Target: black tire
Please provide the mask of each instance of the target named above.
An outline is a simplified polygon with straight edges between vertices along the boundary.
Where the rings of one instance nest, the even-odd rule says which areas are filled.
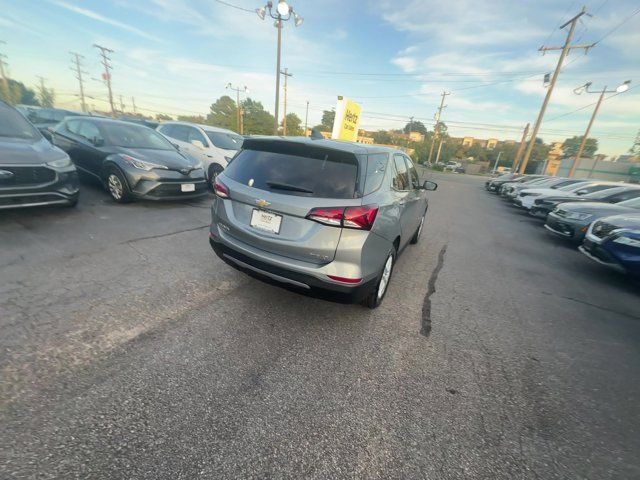
[[[71,208],[76,207],[79,199],[79,196],[76,196],[76,197],[70,200],[65,206],[69,208]]]
[[[213,184],[217,176],[224,171],[224,168],[220,165],[216,163],[213,163],[209,166],[208,171],[208,182],[209,186],[213,191]]]
[[[391,281],[393,270],[397,256],[395,245],[388,254],[382,269],[378,277],[375,288],[362,300],[362,305],[371,309],[375,309],[381,304],[385,297],[388,290],[388,287]],[[378,291],[380,290],[387,263],[391,256],[391,264],[389,274],[385,284],[383,285],[384,290],[380,296]]]
[[[420,226],[419,224],[418,228],[414,234],[414,235],[410,241],[411,244],[417,244],[419,241],[422,231],[424,228],[424,223],[426,220],[426,212],[427,214],[426,210],[423,216],[422,215]]]
[[[106,172],[104,178],[105,187],[106,187],[109,194],[114,201],[118,203],[129,203],[132,199],[131,191],[123,174],[115,167],[110,167]],[[120,188],[116,187],[119,183]]]

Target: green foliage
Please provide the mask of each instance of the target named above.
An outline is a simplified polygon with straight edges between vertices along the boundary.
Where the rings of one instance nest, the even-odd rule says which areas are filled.
[[[155,117],[157,121],[172,121],[173,119],[174,118],[170,116],[165,114],[160,113],[155,115]]]
[[[207,124],[207,118],[201,115],[179,115],[177,118],[178,121],[193,123],[198,124]]]
[[[12,79],[8,79],[6,87],[4,82],[0,80],[0,98],[6,102],[13,105],[20,104],[38,106],[40,105],[35,92],[31,89],[27,88],[23,83]]]
[[[322,131],[327,131],[332,132],[333,126],[335,119],[335,110],[324,110],[323,113],[321,123],[318,127]]]
[[[373,134],[374,142],[378,144],[392,144],[394,139],[393,138],[390,132],[385,130],[378,130],[380,131],[373,132]]]
[[[418,121],[414,121],[406,124],[403,130],[403,133],[407,134],[411,131],[412,132],[418,132],[424,134],[422,135],[426,135],[427,131],[426,127],[425,126],[422,122]]]
[[[244,118],[244,134],[261,135],[269,135],[273,134],[275,119],[273,115],[264,109],[262,103],[251,99],[252,98],[248,98],[243,102]]]
[[[216,100],[210,107],[210,112],[207,116],[207,124],[236,131],[240,131],[237,124],[237,115],[236,102],[231,97],[224,95]]]
[[[286,115],[287,125],[287,136],[299,136],[303,135],[303,129],[301,125],[302,123],[301,119],[294,113],[289,113]],[[283,125],[283,122],[280,124]]]
[[[48,88],[42,85],[38,89],[38,100],[41,106],[45,108],[53,108],[55,103],[55,92],[53,88]]]
[[[575,157],[578,151],[580,144],[585,136],[573,136],[573,137],[565,139],[563,146],[563,158],[571,158]],[[582,153],[582,157],[592,158],[598,148],[598,143],[597,139],[592,138],[588,138],[585,145],[584,149]]]

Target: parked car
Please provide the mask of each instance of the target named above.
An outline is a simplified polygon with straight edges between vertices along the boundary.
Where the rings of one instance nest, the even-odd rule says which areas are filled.
[[[596,202],[561,203],[547,216],[547,220],[545,226],[549,231],[577,242],[582,241],[590,224],[596,220],[603,217],[620,214],[635,214],[640,213],[640,198],[636,198],[615,204]]]
[[[104,118],[78,117],[65,119],[54,131],[52,139],[54,144],[67,152],[79,170],[93,176],[104,184],[112,198],[119,203],[127,202],[134,198],[142,198],[154,200],[166,200],[190,198],[206,194],[207,190],[206,182],[201,162],[182,154],[164,137],[154,130],[147,127],[126,122]]]
[[[584,181],[556,189],[550,188],[534,188],[521,190],[512,202],[516,205],[523,208],[529,210],[534,204],[535,199],[542,198],[553,195],[557,195],[560,190],[570,196],[579,196],[622,185],[620,183],[600,181],[595,180],[593,181]]]
[[[530,186],[545,181],[548,177],[540,175],[525,175],[511,181],[503,183],[498,189],[498,193],[502,196],[507,195],[507,193],[512,191],[516,186],[521,185],[525,185]]]
[[[36,128],[15,109],[4,102],[0,101],[0,209],[49,205],[60,205],[75,206],[78,200],[79,190],[78,174],[68,155],[45,139]]]
[[[636,185],[615,187],[580,196],[572,195],[568,195],[548,196],[534,200],[534,204],[528,213],[543,218],[544,218],[561,203],[578,202],[594,202],[617,203],[635,198],[640,197],[640,186]]]
[[[640,214],[623,214],[600,219],[592,223],[588,230],[583,243],[578,249],[589,258],[604,265],[640,279]]]
[[[402,152],[383,147],[316,139],[260,137],[246,139],[242,149],[223,173],[216,177],[214,185],[216,196],[212,206],[211,245],[220,258],[234,267],[308,293],[329,292],[349,301],[361,301],[370,308],[378,307],[385,295],[398,254],[410,243],[417,243],[422,232],[428,205],[426,191],[438,188],[434,182],[420,183],[418,174],[410,158]]]
[[[242,146],[244,138],[233,131],[206,125],[202,125],[183,122],[167,122],[158,126],[157,130],[168,138],[183,151],[203,162],[207,178],[211,183],[224,169],[233,157]]]
[[[485,182],[485,187],[488,191],[493,192],[497,192],[500,187],[504,183],[509,182],[520,177],[522,175],[515,173],[507,173],[498,176],[494,178],[490,179]]]
[[[526,189],[539,188],[544,188],[554,190],[559,190],[563,188],[570,189],[570,185],[581,183],[584,183],[584,180],[573,179],[558,177],[549,177],[551,178],[541,179],[535,182],[535,184],[520,184],[515,186],[506,194],[505,199],[513,202],[520,192]]]
[[[154,129],[156,129],[160,124],[159,122],[140,117],[133,116],[127,115],[122,115],[117,118],[120,120],[145,126]]]
[[[54,127],[63,120],[68,117],[79,116],[88,116],[85,113],[68,110],[52,108],[38,108],[36,109],[30,109],[26,110],[26,116],[48,140],[51,140],[51,133]]]
[[[448,171],[456,173],[458,169],[462,169],[464,170],[461,163],[460,162],[456,162],[450,161],[443,167],[443,171]],[[464,172],[465,171],[461,172],[464,173]]]

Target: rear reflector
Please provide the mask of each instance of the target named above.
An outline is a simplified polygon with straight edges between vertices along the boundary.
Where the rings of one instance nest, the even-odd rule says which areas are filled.
[[[335,281],[348,284],[357,284],[361,282],[363,280],[360,278],[348,278],[330,275],[327,275],[329,278]]]
[[[214,185],[213,186],[214,192],[218,197],[223,198],[229,198],[229,190],[227,186],[222,183],[218,177],[216,177],[214,181]]]
[[[378,205],[365,205],[367,206],[347,207],[332,207],[314,208],[308,213],[306,218],[324,224],[332,226],[365,230],[371,230],[376,217],[378,209]]]

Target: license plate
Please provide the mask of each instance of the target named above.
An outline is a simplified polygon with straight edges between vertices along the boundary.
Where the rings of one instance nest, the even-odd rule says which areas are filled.
[[[181,191],[184,192],[194,192],[195,190],[195,184],[181,184]]]
[[[257,209],[253,209],[250,225],[255,228],[273,233],[278,234],[281,226],[282,216],[269,212]]]

